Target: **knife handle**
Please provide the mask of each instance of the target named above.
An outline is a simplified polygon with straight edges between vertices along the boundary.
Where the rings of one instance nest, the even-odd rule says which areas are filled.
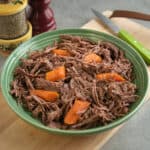
[[[118,36],[129,44],[134,47],[136,51],[138,51],[147,64],[150,64],[150,50],[147,49],[139,42],[129,33],[126,31],[121,29],[118,34]]]

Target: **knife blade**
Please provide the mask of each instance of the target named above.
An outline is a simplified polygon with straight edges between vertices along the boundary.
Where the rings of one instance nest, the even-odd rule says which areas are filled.
[[[147,64],[150,64],[150,50],[149,50],[143,46],[140,42],[135,39],[134,36],[133,36],[125,30],[123,29],[121,29],[116,25],[108,18],[101,13],[96,10],[92,9],[92,11],[98,19],[102,22],[110,29],[116,34],[123,40],[125,41],[133,47],[134,47],[134,48],[142,57]]]

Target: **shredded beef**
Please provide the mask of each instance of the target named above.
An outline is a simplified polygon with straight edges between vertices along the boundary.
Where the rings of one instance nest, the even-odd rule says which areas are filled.
[[[20,65],[14,71],[14,79],[11,84],[11,89],[10,93],[16,98],[17,102],[23,106],[26,109],[31,112],[32,116],[40,120],[44,124],[49,127],[55,128],[66,129],[84,129],[96,127],[105,125],[120,117],[124,116],[126,114],[130,111],[130,105],[135,102],[138,97],[136,94],[136,85],[132,82],[135,77],[133,73],[133,67],[130,61],[124,56],[124,52],[110,42],[104,41],[97,42],[77,36],[65,35],[60,35],[60,42],[55,42],[53,46],[46,47],[43,51],[39,50],[28,53],[28,58],[22,58],[20,61]],[[66,114],[74,104],[75,99],[79,99],[90,102],[90,107],[82,114],[76,124],[71,125],[64,124],[64,118]],[[49,81],[45,79],[45,73],[52,70],[60,65],[64,65],[66,69],[66,75],[65,79],[54,82]],[[48,102],[41,98],[30,93],[32,89],[38,89],[56,91],[60,94],[59,98],[54,102]],[[108,73],[113,72],[120,74],[125,80],[124,82],[112,81],[100,81],[95,78],[96,74],[101,73]],[[91,53],[94,53],[102,58],[102,62],[100,63],[91,62],[90,64],[84,62],[83,60],[86,55]],[[51,51],[55,49],[60,49],[67,50],[71,55],[66,57],[55,55]]]

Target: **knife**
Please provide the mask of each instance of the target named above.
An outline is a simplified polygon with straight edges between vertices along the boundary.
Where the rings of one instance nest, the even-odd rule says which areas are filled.
[[[92,10],[92,11],[95,15],[97,17],[111,30],[116,34],[123,40],[125,41],[133,47],[135,48],[135,49],[142,57],[147,64],[150,64],[150,50],[149,50],[146,48],[139,42],[129,33],[126,30],[122,29],[121,29],[116,25],[108,18],[106,17],[101,13],[93,9]]]

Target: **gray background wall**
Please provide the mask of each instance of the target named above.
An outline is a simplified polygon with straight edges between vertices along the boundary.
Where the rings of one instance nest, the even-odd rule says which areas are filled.
[[[52,7],[54,11],[58,29],[62,28],[66,28],[79,27],[81,26],[93,18],[93,13],[92,15],[90,8],[94,8],[100,11],[103,11],[107,9],[115,10],[116,9],[124,9],[138,11],[144,12],[150,14],[150,0],[52,0],[51,7]],[[130,119],[118,133],[101,149],[103,150],[149,150],[150,144],[150,100],[134,117]],[[140,23],[150,28],[150,22],[142,21],[137,21]]]

